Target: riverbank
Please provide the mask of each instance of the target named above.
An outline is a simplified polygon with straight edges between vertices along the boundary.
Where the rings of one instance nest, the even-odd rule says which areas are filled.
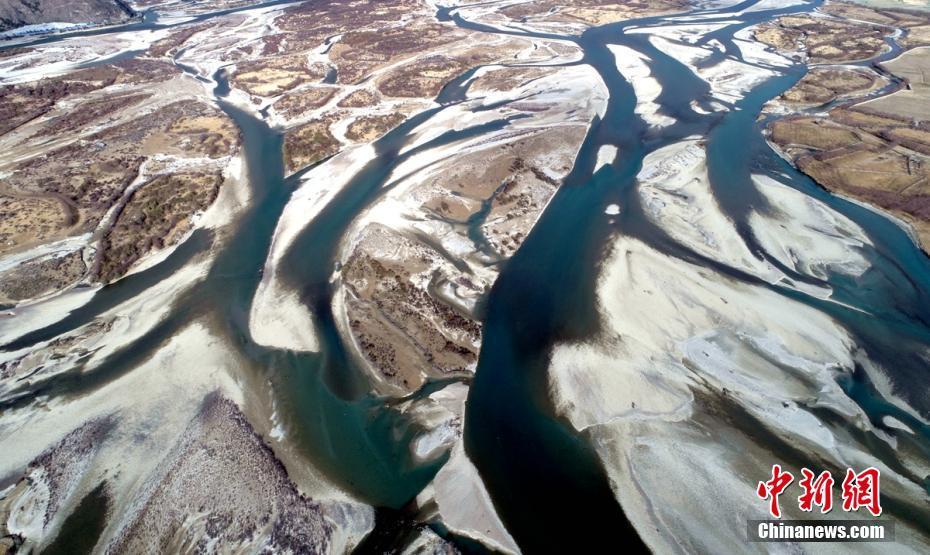
[[[930,238],[930,223],[924,213],[923,199],[926,195],[927,168],[930,161],[930,135],[925,128],[930,125],[914,107],[926,93],[926,86],[915,68],[925,64],[930,48],[919,46],[879,65],[897,84],[881,88],[876,95],[870,89],[849,91],[842,102],[832,99],[808,109],[792,101],[781,101],[772,107],[784,116],[767,125],[772,145],[802,171],[809,175],[827,190],[867,204],[888,213],[904,226],[925,252]],[[833,70],[841,76],[870,71],[852,67]]]

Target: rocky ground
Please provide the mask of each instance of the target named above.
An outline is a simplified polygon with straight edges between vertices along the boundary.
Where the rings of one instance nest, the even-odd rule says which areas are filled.
[[[373,526],[372,509],[348,498],[318,479],[306,481],[315,471],[305,465],[290,473],[269,445],[267,427],[257,431],[250,420],[264,424],[267,419],[246,415],[239,387],[230,378],[240,363],[200,325],[177,333],[153,358],[111,384],[92,389],[83,399],[41,401],[44,410],[5,409],[4,432],[25,425],[30,431],[0,469],[0,545],[10,545],[26,552],[79,543],[89,552],[202,551],[218,545],[250,550],[299,551],[295,546],[314,546],[320,552],[343,553],[357,545]],[[82,335],[42,350],[46,355],[57,348],[63,363],[83,341],[118,329],[85,329]],[[22,367],[3,367],[6,384]],[[74,514],[85,524],[79,528],[70,524]],[[65,434],[69,422],[86,422]],[[86,501],[97,500],[93,512]]]
[[[197,415],[130,504],[127,513],[118,516],[119,526],[114,538],[94,538],[87,545],[102,552],[205,551],[213,544],[248,549],[297,552],[311,547],[316,552],[347,552],[359,538],[346,533],[345,527],[358,526],[359,517],[370,526],[371,513],[339,502],[317,502],[298,491],[283,466],[233,402],[215,392],[207,397]],[[82,498],[99,467],[109,464],[95,458],[121,422],[113,416],[90,421],[74,430],[31,462],[23,474],[0,493],[0,532],[4,542],[26,552],[53,539],[65,519],[58,515],[63,508],[73,508]],[[99,484],[105,497],[113,496],[105,479]]]
[[[60,511],[76,501],[84,474],[91,466],[100,446],[111,432],[114,425],[113,418],[103,417],[85,423],[69,433],[55,445],[48,448],[30,463],[20,477],[13,479],[13,484],[3,491],[0,500],[0,532],[9,543],[26,552],[35,547],[46,534]]]
[[[126,524],[107,548],[111,553],[167,551],[207,551],[214,545],[252,551],[337,553],[350,551],[356,540],[345,537],[343,527],[352,523],[352,508],[338,503],[320,503],[303,495],[289,478],[285,468],[232,401],[214,394],[207,397],[199,414],[184,433],[179,443],[160,466],[161,475],[152,482],[139,499],[133,502],[136,511],[125,517]]]
[[[134,13],[127,3],[117,0],[37,0],[33,1],[23,0],[4,0],[0,5],[0,32],[23,26],[51,23],[67,23],[96,25],[119,23],[128,20]]]

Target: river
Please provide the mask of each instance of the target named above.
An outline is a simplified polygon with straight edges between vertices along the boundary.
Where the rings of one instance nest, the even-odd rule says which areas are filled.
[[[764,140],[756,118],[765,102],[792,86],[806,71],[802,64],[780,69],[778,76],[757,86],[728,111],[703,113],[693,108],[708,103],[709,87],[686,66],[654,47],[643,34],[626,33],[631,28],[661,25],[680,16],[647,18],[594,28],[578,36],[538,35],[572,40],[606,84],[611,96],[604,118],[594,122],[570,174],[516,255],[504,265],[487,301],[483,347],[467,403],[465,447],[482,476],[504,523],[522,548],[529,553],[596,548],[608,533],[620,545],[636,543],[638,536],[626,520],[588,439],[554,416],[546,386],[549,351],[556,343],[589,337],[599,328],[594,286],[609,239],[619,233],[632,235],[668,254],[707,265],[755,285],[758,280],[706,258],[678,243],[646,218],[636,194],[636,178],[646,154],[695,134],[706,138],[710,176],[715,197],[751,246],[755,241],[745,222],[748,212],[766,204],[750,181],[750,173],[774,174],[805,194],[824,202],[865,229],[875,246],[866,254],[873,265],[863,285],[835,275],[829,281],[848,308],[795,294],[795,298],[845,323],[875,360],[896,360],[894,379],[917,385],[910,400],[920,410],[928,410],[921,350],[930,340],[930,263],[895,223],[863,207],[828,194],[777,156]],[[354,177],[293,244],[280,269],[317,318],[320,353],[301,354],[261,347],[250,341],[248,317],[277,222],[302,174],[284,178],[281,134],[258,117],[227,102],[226,73],[197,77],[216,81],[215,101],[240,127],[252,198],[231,236],[219,241],[206,231],[197,231],[163,262],[99,291],[89,303],[53,324],[17,339],[6,350],[29,346],[70,331],[170,276],[194,257],[213,248],[219,250],[206,278],[176,300],[168,319],[94,369],[77,368],[2,404],[4,409],[30,402],[37,395],[78,396],[128,372],[191,320],[207,318],[270,385],[290,442],[328,477],[371,504],[386,509],[402,509],[430,481],[445,458],[420,466],[411,461],[409,445],[419,431],[393,409],[394,400],[369,395],[362,374],[349,357],[333,322],[331,282],[337,245],[354,218],[379,197],[393,168],[416,152],[507,126],[507,120],[442,135],[413,151],[400,154],[414,129],[465,97],[470,71],[442,90],[437,108],[420,113],[374,143],[379,156]],[[618,71],[611,44],[627,46],[644,54],[663,91],[658,103],[677,123],[657,131],[637,116],[634,89]],[[707,22],[739,20],[712,33],[725,49],[719,55],[740,56],[732,37],[740,29],[784,14],[813,10],[820,2],[738,13],[760,2],[751,0],[727,8],[698,10]],[[843,385],[877,423],[889,413],[929,435],[915,418],[879,398],[862,372]],[[467,29],[530,35],[527,31],[494,29],[468,20],[447,8],[437,15]],[[165,27],[154,14],[128,27],[82,32],[76,36]],[[602,145],[617,145],[621,157],[595,172],[597,153]],[[393,526],[402,513],[380,510],[378,528]],[[597,216],[612,202],[624,207],[614,220]],[[196,17],[197,21],[231,13],[232,9]],[[54,37],[31,42],[39,45],[61,39]],[[420,396],[441,384],[427,384]],[[480,547],[461,541],[468,552]]]

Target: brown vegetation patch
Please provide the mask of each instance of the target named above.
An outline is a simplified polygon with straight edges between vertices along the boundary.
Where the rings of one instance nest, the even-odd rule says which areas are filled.
[[[103,85],[78,81],[67,81],[60,79],[45,79],[35,83],[11,85],[0,87],[0,135],[5,134],[14,129],[45,114],[52,109],[56,102],[72,94],[79,94],[102,88]]]
[[[858,109],[839,107],[830,111],[830,119],[835,122],[844,124],[849,126],[858,127],[871,131],[877,131],[890,126],[891,127],[902,125],[901,120],[864,112]]]
[[[542,68],[530,67],[522,68],[519,67],[515,68],[504,68],[492,70],[485,73],[473,81],[469,89],[474,92],[485,91],[495,92],[498,91],[509,91],[532,82],[537,79],[550,74],[556,70],[552,68]]]
[[[309,65],[305,55],[289,55],[239,63],[232,77],[232,84],[254,96],[263,97],[271,97],[279,95],[296,87],[307,83],[318,82],[326,75],[326,69],[318,65]]]
[[[98,99],[92,99],[82,103],[70,110],[66,114],[56,117],[38,131],[36,136],[53,136],[57,134],[77,131],[86,126],[98,120],[114,116],[122,110],[137,105],[150,98],[151,94],[146,93],[142,94],[114,95]]]
[[[481,324],[435,297],[413,280],[416,274],[427,272],[443,258],[440,254],[424,244],[415,242],[386,227],[373,225],[364,231],[358,245],[343,269],[342,276],[351,293],[351,300],[347,304],[347,315],[351,331],[365,358],[384,379],[408,391],[422,384],[423,374],[436,376],[467,372],[477,360],[476,344],[481,339]]]
[[[393,24],[405,15],[424,7],[418,0],[384,0],[376,3],[364,2],[345,2],[341,0],[318,0],[311,2],[305,2],[287,9],[275,22],[279,28],[289,33],[287,41],[299,49],[320,44],[325,38],[368,27],[379,28],[387,24]]]
[[[184,115],[170,124],[162,137],[159,133],[159,138],[168,141],[181,154],[189,156],[201,155],[211,158],[217,158],[235,153],[239,140],[239,130],[231,120],[224,114],[209,109],[200,114]],[[162,149],[160,153],[165,153],[168,149]]]
[[[870,70],[864,69],[860,70],[821,68],[812,68],[797,84],[782,95],[781,99],[785,101],[803,104],[824,104],[852,94],[870,90],[879,82],[877,75]]]
[[[864,141],[872,140],[873,143],[881,144],[881,142],[867,133],[834,124],[824,118],[792,118],[775,121],[771,127],[771,136],[773,141],[779,144],[805,148],[813,150],[829,150],[846,147]]]
[[[926,155],[930,155],[930,130],[915,128],[896,127],[890,129],[881,131],[880,136],[890,142],[902,145],[907,148],[921,153]]]
[[[469,198],[460,194],[438,194],[427,199],[423,206],[424,209],[437,215],[446,220],[463,223],[481,208],[481,201]]]
[[[170,152],[180,141],[185,147],[178,152],[185,155],[218,153],[216,149],[229,148],[235,130],[225,117],[214,120],[209,117],[220,117],[220,113],[209,105],[194,101],[180,101],[168,105],[131,121],[105,129],[73,143],[19,164],[6,182],[13,189],[24,193],[46,195],[57,200],[74,211],[71,219],[80,223],[79,230],[89,230],[96,226],[102,216],[122,195],[127,186],[136,178],[147,151],[154,144],[162,145],[153,152]],[[206,121],[212,121],[220,131],[203,132],[198,126]]]
[[[346,96],[337,103],[337,106],[344,108],[357,107],[367,107],[377,105],[380,101],[380,97],[378,94],[366,89],[360,89]]]
[[[153,43],[147,52],[149,56],[156,57],[168,56],[176,54],[179,48],[195,34],[208,28],[210,25],[195,25],[191,26],[185,26],[172,33],[167,37]]]
[[[806,15],[783,16],[774,21],[760,25],[753,35],[757,40],[781,50],[794,51],[806,51],[812,62],[838,62],[868,59],[880,54],[885,48],[884,38],[891,30],[873,25]]]
[[[80,230],[88,230],[94,227],[107,209],[119,198],[123,190],[135,179],[143,159],[132,149],[108,150],[104,139],[76,143],[23,163],[8,181],[19,190],[36,194],[44,194],[56,199],[75,212],[70,218],[75,223],[82,222]]]
[[[854,197],[894,213],[915,225],[923,240],[930,238],[926,233],[930,227],[930,159],[898,148],[854,147],[845,150],[801,157],[798,161],[799,168],[829,190],[837,191]]]
[[[119,202],[126,202],[124,195],[127,188],[137,177],[146,158],[152,154],[175,154],[181,157],[218,157],[235,153],[239,140],[237,129],[228,117],[211,105],[191,100],[175,102],[127,119],[125,111],[151,98],[149,94],[100,95],[91,97],[39,124],[32,138],[52,136],[74,141],[13,165],[4,180],[6,195],[0,201],[0,212],[4,212],[0,229],[1,253],[65,236],[95,230],[107,212]],[[111,231],[105,242],[110,251],[101,275],[108,280],[117,277],[146,252],[174,239],[173,235],[192,213],[209,205],[215,195],[215,176],[210,175],[210,184],[200,186],[209,192],[193,196],[183,189],[171,192],[152,184],[130,198],[117,223],[117,231],[131,229],[118,240]],[[156,77],[165,64],[144,62],[139,64],[104,66],[74,73],[60,79],[42,81],[25,90],[47,107],[65,97],[92,92],[111,85],[136,82],[139,78],[135,73],[153,67]],[[150,205],[136,214],[135,206],[149,197],[157,189],[166,196],[159,202],[161,214]],[[82,137],[78,134],[89,126],[110,123],[109,127]],[[143,219],[145,224],[126,224]],[[179,181],[190,182],[190,178],[180,177]],[[20,97],[31,97],[21,90]]]
[[[791,155],[798,167],[827,189],[851,196],[889,211],[914,225],[926,248],[926,242],[930,237],[930,157],[930,130],[912,126],[906,121],[860,113],[856,110],[839,109],[831,111],[829,118],[789,118],[775,122],[770,127],[772,140]]]
[[[267,37],[262,45],[264,55],[276,55],[286,51],[292,53],[307,52],[320,46],[325,40],[341,35],[341,39],[331,47],[329,55],[338,70],[338,82],[343,83],[357,83],[377,67],[399,57],[411,55],[448,42],[462,35],[454,27],[420,22],[408,16],[418,11],[427,15],[424,5],[416,0],[386,0],[375,3],[363,2],[342,2],[338,0],[317,0],[290,7],[275,21],[281,33]],[[405,25],[396,25],[402,19],[407,19]]]
[[[167,61],[138,58],[129,58],[112,64],[95,67],[78,71],[59,78],[65,80],[90,82],[99,84],[103,86],[109,86],[115,84],[138,84],[162,82],[181,74],[181,70],[172,63]]]
[[[359,82],[374,69],[395,59],[425,51],[462,38],[462,33],[449,27],[435,24],[408,25],[379,30],[353,32],[346,34],[340,42],[333,47],[330,55],[339,68],[338,79],[340,83],[354,84]]]
[[[0,279],[0,299],[4,302],[15,302],[35,298],[61,289],[73,283],[82,277],[86,269],[80,250],[63,256],[46,258],[42,260],[25,262],[3,273]]]
[[[0,50],[0,59],[2,59],[28,53],[33,51],[33,48],[23,47],[13,47]]]
[[[5,254],[21,247],[39,243],[53,238],[62,230],[71,225],[69,215],[60,202],[55,199],[23,196],[10,196],[2,195],[0,199],[0,254]]]
[[[118,63],[77,71],[62,77],[43,79],[36,82],[4,86],[0,87],[0,136],[47,113],[61,100],[71,96],[84,94],[116,84],[130,84],[163,80],[177,74],[177,70],[173,65],[161,62],[141,60],[125,60]]]
[[[398,125],[405,120],[405,115],[395,112],[390,114],[366,116],[356,119],[348,128],[346,132],[346,137],[351,140],[357,142],[370,142],[380,137]]]
[[[283,96],[273,104],[274,110],[282,116],[289,119],[296,118],[307,112],[321,107],[331,100],[335,93],[338,89],[334,87],[322,86],[315,86],[313,87],[304,88],[294,92],[288,93]]]
[[[873,8],[859,4],[839,2],[830,2],[820,7],[820,11],[845,19],[862,21],[906,29],[907,33],[905,37],[899,41],[905,48],[926,44],[930,44],[930,26],[930,15],[924,12],[914,10],[886,8]]]
[[[532,18],[550,22],[580,22],[590,25],[597,26],[633,18],[675,13],[686,9],[688,4],[683,0],[636,0],[620,2],[613,0],[580,0],[569,2],[562,0],[540,0],[542,1],[518,3],[499,10],[500,13],[512,19],[525,20]]]
[[[453,58],[442,55],[433,55],[422,58],[396,69],[378,83],[378,89],[385,95],[391,97],[418,98],[423,97],[431,98],[436,96],[445,84],[464,71],[469,67],[490,61],[494,54],[476,54],[460,58]]]
[[[339,147],[339,143],[332,134],[329,128],[330,122],[321,120],[317,120],[301,126],[286,133],[284,144],[284,160],[287,171],[291,173],[317,162],[336,153]]]
[[[282,53],[284,42],[288,35],[284,33],[277,33],[270,35],[266,35],[261,38],[262,46],[262,56],[269,56]]]
[[[419,9],[422,5],[416,0],[385,0],[374,4],[367,2],[345,2],[341,0],[318,0],[310,2],[306,2],[290,8],[276,21],[276,25],[286,31],[297,32],[309,29],[313,29],[323,36],[330,36],[351,28],[346,25],[352,25],[356,28],[379,23],[393,23],[398,16]]]
[[[173,244],[178,241],[189,228],[189,218],[194,213],[205,209],[215,200],[222,182],[221,174],[181,173],[157,177],[134,192],[117,217],[116,221],[103,240],[98,279],[103,282],[110,282],[124,275],[132,265],[149,252]]]
[[[460,37],[454,28],[438,24],[429,23],[412,26],[395,26],[383,29],[355,31],[346,34],[339,43],[343,48],[342,59],[349,60],[364,60],[385,61],[397,55],[410,54],[422,51],[425,46],[433,47],[438,46]]]

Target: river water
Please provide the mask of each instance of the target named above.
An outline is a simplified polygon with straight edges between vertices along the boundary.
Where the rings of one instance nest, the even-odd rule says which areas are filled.
[[[606,114],[592,126],[570,174],[519,251],[505,265],[487,300],[483,347],[467,403],[465,447],[482,476],[505,525],[526,552],[595,548],[606,533],[619,544],[636,543],[639,538],[627,521],[587,440],[554,415],[546,388],[547,359],[554,343],[590,337],[599,327],[594,287],[610,238],[619,233],[632,235],[668,254],[707,265],[758,286],[754,278],[702,256],[672,239],[645,216],[636,193],[636,178],[646,154],[695,134],[707,138],[708,167],[715,197],[750,246],[756,244],[745,220],[751,211],[765,208],[765,201],[751,184],[750,173],[766,173],[825,203],[861,226],[876,245],[866,253],[873,267],[858,283],[839,275],[828,279],[847,308],[779,290],[845,323],[874,360],[894,361],[895,380],[911,385],[904,398],[925,414],[930,411],[921,351],[930,341],[930,263],[903,231],[891,221],[855,204],[829,195],[778,157],[764,141],[756,118],[764,103],[793,85],[805,72],[803,64],[779,69],[779,75],[757,86],[727,112],[702,113],[693,109],[709,102],[709,87],[686,66],[655,48],[644,35],[627,33],[628,29],[665,24],[676,16],[648,18],[595,28],[575,37],[485,27],[447,9],[437,15],[467,29],[572,40],[583,50],[583,61],[598,72],[611,94]],[[402,509],[430,481],[445,459],[418,466],[410,457],[410,444],[419,430],[392,408],[396,401],[372,396],[336,330],[331,307],[336,247],[354,218],[384,193],[391,170],[413,153],[502,128],[507,120],[442,135],[414,151],[400,154],[413,130],[450,105],[463,101],[471,71],[445,88],[438,99],[441,106],[415,116],[374,143],[378,154],[295,240],[279,269],[315,315],[321,352],[302,354],[260,347],[250,340],[248,317],[277,222],[302,174],[284,178],[281,134],[256,116],[228,103],[225,72],[199,78],[216,81],[215,100],[241,129],[252,198],[231,236],[219,241],[209,232],[197,231],[163,262],[99,291],[90,302],[51,325],[21,337],[3,349],[23,348],[70,331],[155,285],[201,253],[219,249],[207,277],[176,300],[166,321],[94,369],[78,369],[37,385],[0,405],[3,410],[28,403],[38,395],[79,396],[128,372],[192,320],[207,318],[271,388],[290,442],[330,478],[373,506]],[[636,98],[632,87],[617,70],[609,44],[625,45],[644,54],[664,91],[657,102],[677,123],[657,131],[635,114]],[[743,28],[788,13],[812,10],[819,2],[738,14],[759,2],[750,0],[727,8],[697,11],[709,22],[739,20],[711,33],[724,47],[721,55],[740,56],[732,35]],[[928,436],[925,425],[877,395],[862,371],[842,384],[878,425],[883,415],[891,414]],[[605,144],[619,147],[619,159],[595,172],[597,152]],[[612,202],[624,208],[613,220],[598,216]],[[134,28],[160,28],[157,17],[149,15]],[[424,396],[443,384],[429,384],[414,396]],[[808,279],[782,267],[796,280]],[[90,36],[120,29],[80,33]],[[228,11],[198,17],[201,21]]]

